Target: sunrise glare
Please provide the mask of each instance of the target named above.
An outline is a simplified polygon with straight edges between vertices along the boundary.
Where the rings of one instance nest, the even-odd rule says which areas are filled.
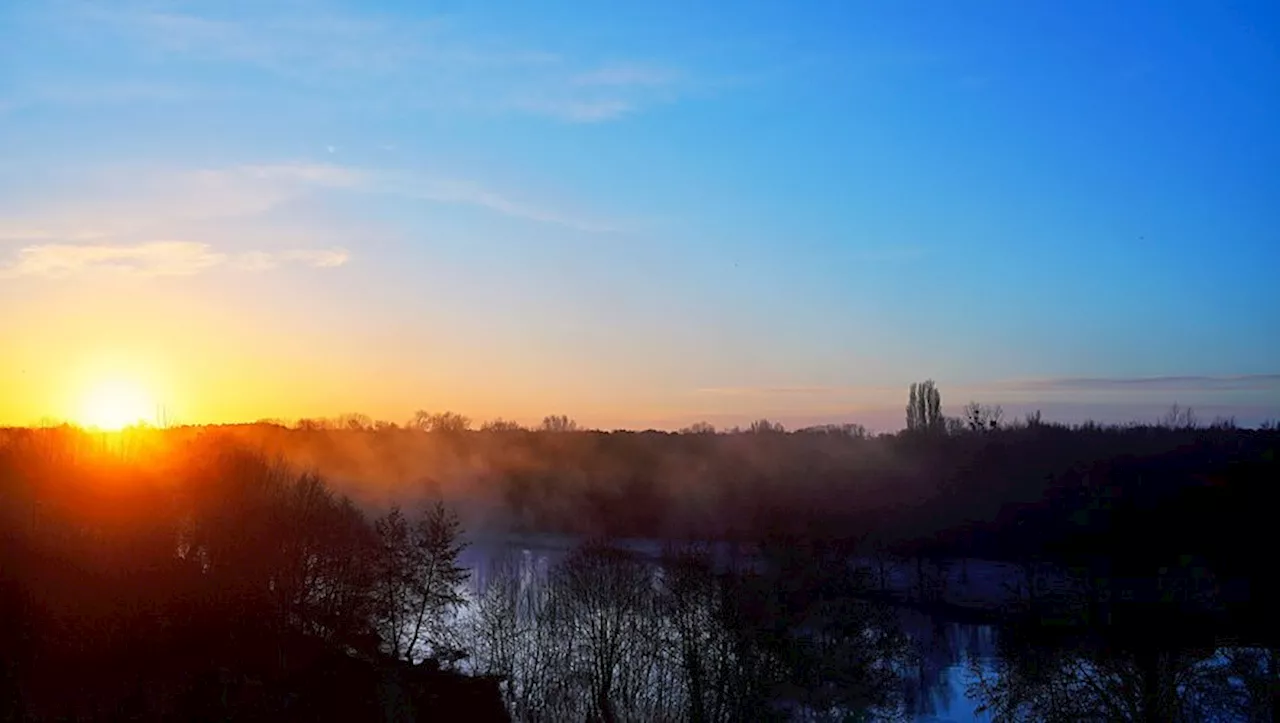
[[[84,394],[79,411],[74,420],[87,427],[110,431],[117,431],[127,426],[139,424],[154,424],[156,420],[156,401],[139,381],[122,378],[111,378],[107,377],[93,382]]]

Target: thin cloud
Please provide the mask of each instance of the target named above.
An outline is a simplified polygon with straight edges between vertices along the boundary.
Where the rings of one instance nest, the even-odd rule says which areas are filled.
[[[605,66],[576,76],[570,81],[576,86],[604,86],[615,87],[644,86],[649,87],[670,85],[678,79],[679,74],[673,70],[637,63],[625,63]]]
[[[1098,377],[1073,377],[1009,380],[968,387],[942,387],[944,399],[948,397],[948,388],[958,395],[1027,393],[1034,394],[1069,394],[1139,392],[1169,392],[1280,391],[1280,374],[1261,374],[1257,375],[1208,376]],[[779,398],[818,397],[827,398],[898,393],[906,388],[878,386],[830,386],[709,387],[695,390],[698,395],[725,397],[764,397]]]
[[[829,402],[839,406],[854,401],[864,404],[871,403],[876,404],[905,395],[905,386],[863,385],[798,385],[786,386],[707,387],[694,390],[694,395],[724,399],[754,400],[788,406],[799,403],[812,406]]]
[[[0,265],[0,278],[30,277],[52,279],[61,279],[100,274],[120,274],[144,277],[190,276],[222,267],[230,267],[242,270],[266,271],[289,263],[317,268],[331,268],[345,264],[350,256],[342,249],[316,250],[292,250],[277,252],[252,251],[247,253],[231,254],[215,251],[209,244],[183,241],[160,241],[131,245],[89,244],[48,244],[21,248],[8,264]]]
[[[316,268],[334,268],[345,265],[351,256],[345,249],[330,249],[328,250],[294,250],[277,253],[276,257],[285,262],[294,262]]]
[[[528,112],[568,122],[582,124],[612,121],[631,115],[647,107],[674,100],[679,97],[681,74],[675,70],[638,63],[619,63],[576,74],[563,83],[556,83],[519,96],[513,104]]]
[[[58,227],[24,225],[20,222],[16,224],[10,224],[0,217],[0,242],[24,242],[28,243],[54,241],[85,241],[107,237],[111,235],[110,231],[88,227]]]
[[[141,243],[176,236],[190,239],[192,230],[203,222],[259,216],[315,191],[333,190],[383,194],[440,203],[472,206],[510,217],[592,233],[607,233],[619,230],[615,224],[597,218],[571,213],[490,188],[477,182],[422,173],[358,168],[328,163],[274,163],[178,172],[130,169],[120,169],[102,175],[97,184],[58,193],[65,198],[39,205],[12,209],[22,215],[7,215],[0,205],[0,240],[30,244],[41,242],[61,243],[90,241]]]
[[[238,255],[232,259],[232,264],[239,269],[254,272],[261,272],[271,270],[287,264],[294,263],[315,268],[335,268],[346,264],[349,259],[349,253],[342,249],[331,249],[329,250],[293,250],[274,253],[255,251]]]
[[[223,172],[233,176],[243,175],[265,180],[313,184],[334,187],[354,188],[366,184],[370,178],[370,174],[363,170],[331,164],[311,163],[297,163],[293,164],[250,165],[234,168]]]
[[[434,178],[412,174],[401,174],[376,177],[372,185],[373,189],[436,202],[468,205],[483,208],[507,216],[548,224],[556,225],[591,233],[605,233],[617,230],[612,224],[593,219],[576,216],[527,202],[515,199],[470,181]]]
[[[614,225],[600,220],[578,216],[512,197],[470,180],[438,177],[420,173],[370,170],[331,164],[304,163],[246,166],[220,172],[231,178],[252,178],[267,181],[285,182],[306,186],[359,190],[414,198],[436,202],[474,206],[512,217],[594,233],[604,233],[618,230]]]
[[[426,30],[421,24],[394,24],[356,15],[328,14],[261,16],[245,22],[210,17],[192,12],[141,12],[89,16],[161,50],[206,59],[254,64],[279,74],[296,77],[318,71],[346,70],[372,72],[396,70],[412,59],[419,44],[414,41],[414,30]]]
[[[1269,391],[1280,390],[1280,374],[1259,374],[1254,375],[1214,376],[1202,375],[1180,376],[1056,378],[1009,381],[996,384],[996,388],[1011,391],[1048,392],[1075,392],[1146,391],[1158,392],[1177,391],[1189,392],[1214,391]]]
[[[174,237],[189,238],[188,229],[204,222],[261,215],[304,193],[310,185],[351,185],[336,169],[301,166],[250,166],[228,169],[182,171],[130,168],[114,168],[69,179],[49,189],[40,201],[15,205],[0,204],[0,240],[32,243],[37,242],[65,243],[94,240],[133,244],[158,241]]]
[[[419,19],[313,9],[306,13],[282,13],[264,9],[245,20],[222,17],[216,4],[197,5],[182,12],[158,12],[142,3],[108,11],[89,4],[76,18],[145,50],[215,63],[252,65],[286,81],[326,88],[360,88],[363,93],[385,81],[397,88],[417,88],[414,94],[398,96],[401,100],[451,109],[525,113],[572,123],[596,123],[618,119],[657,104],[670,102],[689,87],[686,72],[671,67],[626,60],[594,68],[546,50],[507,47],[464,32],[455,24],[435,18]]]
[[[574,123],[594,123],[618,119],[633,112],[636,107],[632,102],[617,98],[587,100],[570,98],[564,99],[539,98],[521,100],[514,103],[515,106],[532,113]]]
[[[799,387],[720,387],[702,388],[695,391],[699,394],[717,396],[753,397],[770,396],[823,396],[849,393],[857,390],[851,387],[811,386],[801,386]]]

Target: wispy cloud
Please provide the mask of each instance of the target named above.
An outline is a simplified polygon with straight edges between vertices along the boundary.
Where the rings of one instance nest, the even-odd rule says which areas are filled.
[[[1208,375],[1133,377],[1072,377],[1007,380],[961,387],[940,384],[944,399],[949,398],[948,389],[954,401],[972,396],[1043,395],[1053,397],[1060,394],[1073,395],[1160,393],[1230,392],[1235,391],[1280,392],[1280,374],[1268,374],[1213,376]],[[789,399],[804,398],[840,398],[905,394],[905,384],[899,387],[885,386],[796,385],[787,386],[710,387],[695,390],[701,396]]]
[[[433,177],[412,173],[367,174],[367,187],[371,190],[396,194],[435,202],[475,206],[515,218],[560,226],[591,233],[605,233],[618,230],[616,225],[608,222],[567,213],[535,203],[519,200],[471,181]]]
[[[314,250],[292,250],[276,252],[257,251],[235,254],[216,252],[209,244],[181,241],[160,241],[133,245],[87,244],[48,244],[21,248],[9,263],[0,262],[0,278],[32,277],[58,279],[78,277],[91,274],[113,273],[145,277],[189,276],[221,267],[226,267],[247,271],[264,271],[291,264],[320,268],[330,268],[344,265],[350,256],[342,249]]]
[[[399,103],[472,110],[525,113],[573,123],[593,123],[617,119],[680,96],[689,74],[672,66],[628,60],[596,65],[543,49],[514,47],[462,27],[455,19],[394,17],[338,11],[318,6],[284,12],[264,3],[248,17],[229,18],[218,4],[197,2],[176,10],[158,11],[152,3],[128,2],[122,7],[104,8],[86,3],[76,18],[96,31],[149,52],[209,63],[252,65],[284,81],[326,88],[341,87],[371,94],[383,87]]]
[[[717,387],[703,388],[696,390],[697,394],[716,396],[747,397],[806,396],[827,396],[847,394],[859,391],[856,387],[822,386],[796,386],[794,387]]]
[[[271,181],[280,181],[311,184],[342,188],[356,188],[367,184],[373,176],[369,171],[332,164],[314,163],[285,163],[283,164],[247,165],[211,172],[233,177],[241,176]]]
[[[231,265],[239,269],[256,272],[272,270],[283,265],[296,264],[317,268],[334,268],[346,264],[349,259],[348,251],[341,249],[329,249],[325,250],[292,250],[277,252],[252,251],[234,256],[230,260]]]
[[[1105,392],[1112,391],[1141,392],[1146,391],[1157,392],[1266,391],[1280,390],[1280,374],[1258,374],[1252,375],[1216,376],[1091,377],[1017,380],[995,383],[992,388],[1009,391],[1046,392]]]
[[[0,203],[0,241],[23,243],[76,243],[90,241],[139,243],[174,237],[191,239],[192,229],[209,221],[255,218],[311,193],[341,191],[381,194],[440,203],[477,207],[509,217],[591,233],[607,233],[620,229],[616,223],[564,210],[492,188],[475,181],[431,175],[425,172],[363,168],[323,163],[273,163],[178,171],[171,170],[121,169],[103,174],[69,194],[64,187],[57,197],[36,205],[14,205],[8,212]]]
[[[304,13],[258,14],[240,21],[218,16],[213,13],[158,11],[144,7],[106,10],[90,6],[83,14],[84,19],[160,50],[207,60],[249,63],[283,75],[315,78],[324,72],[340,71],[385,72],[399,69],[422,54],[427,46],[421,39],[432,38],[431,23],[393,22],[351,14],[311,12]]]
[[[571,214],[533,202],[522,200],[469,180],[434,176],[420,172],[365,169],[329,164],[304,163],[249,166],[228,169],[218,172],[234,178],[250,178],[268,181],[284,181],[306,186],[349,189],[415,198],[434,202],[474,206],[515,218],[561,226],[592,233],[602,233],[617,230],[616,225],[600,220]]]
[[[622,63],[607,65],[572,75],[565,81],[548,84],[523,93],[513,100],[513,104],[526,111],[574,123],[593,123],[618,119],[659,104],[670,102],[680,96],[684,79],[680,72],[659,66],[636,63]]]
[[[513,105],[529,112],[573,123],[593,123],[618,119],[633,112],[636,107],[632,102],[617,98],[585,99],[563,98],[555,98],[544,96],[537,96],[516,100]]]
[[[80,242],[90,240],[139,242],[189,236],[185,230],[211,220],[252,217],[269,211],[307,191],[308,185],[322,181],[333,186],[341,183],[334,170],[299,167],[245,166],[240,168],[183,170],[127,167],[112,168],[57,179],[45,192],[29,202],[8,204],[0,200],[0,241],[25,242]]]
[[[640,86],[644,87],[669,86],[679,79],[679,73],[673,70],[651,65],[636,63],[624,63],[604,66],[594,70],[576,75],[571,81],[574,85],[583,86],[626,87]]]

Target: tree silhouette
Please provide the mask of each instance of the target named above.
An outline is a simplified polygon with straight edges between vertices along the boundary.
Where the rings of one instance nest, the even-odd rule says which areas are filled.
[[[425,410],[418,410],[407,424],[406,428],[435,433],[455,434],[467,431],[471,425],[471,420],[466,416],[452,412],[431,413]]]
[[[547,415],[543,420],[539,428],[541,431],[561,433],[578,431],[579,427],[577,423],[566,415]]]
[[[909,396],[906,412],[906,427],[908,431],[917,432],[942,432],[946,426],[941,410],[941,397],[934,381],[930,379],[923,382],[910,384]]]
[[[396,505],[374,523],[379,542],[376,591],[379,634],[392,657],[412,661],[421,656],[420,643],[437,652],[457,646],[445,632],[447,615],[464,603],[459,590],[470,574],[457,563],[464,546],[460,541],[460,521],[439,502],[426,509],[416,523],[410,523]]]

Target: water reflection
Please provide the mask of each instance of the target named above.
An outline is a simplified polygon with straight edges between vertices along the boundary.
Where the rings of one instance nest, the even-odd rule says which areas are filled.
[[[997,653],[996,632],[992,626],[963,624],[945,621],[911,609],[904,608],[897,611],[897,618],[903,630],[911,641],[911,655],[903,669],[902,682],[903,712],[913,721],[945,721],[950,722],[987,721],[990,717],[975,713],[981,702],[969,697],[972,669],[985,670]]]
[[[1059,721],[1199,722],[1275,720],[1279,654],[1273,649],[1176,644],[1156,626],[1125,639],[1085,634],[1081,625],[966,624],[909,608],[851,601],[843,588],[804,561],[775,559],[772,578],[753,573],[730,580],[710,573],[724,566],[708,557],[672,561],[597,551],[585,557],[564,551],[520,548],[477,565],[468,644],[480,669],[505,676],[504,693],[517,720],[762,720],[766,699],[781,701],[782,718],[911,721],[917,723],[1055,723]],[[1164,647],[1144,644],[1145,640],[1164,640]]]
[[[1128,644],[1123,646],[1081,635],[1048,634],[1044,631],[944,622],[919,612],[901,610],[898,617],[913,646],[903,673],[903,709],[906,719],[920,723],[1091,723],[1261,723],[1275,721],[1280,683],[1280,650],[1242,647],[1164,647]]]
[[[988,664],[971,666],[974,679],[968,693],[998,722],[1056,723],[1068,721],[1197,723],[1274,721],[1276,709],[1277,654],[1274,650],[1246,648],[1188,648],[1162,647],[1154,638],[1142,644],[1120,647],[1101,640],[1077,637],[1050,641],[1036,631],[1010,631],[1000,639],[997,657]]]

